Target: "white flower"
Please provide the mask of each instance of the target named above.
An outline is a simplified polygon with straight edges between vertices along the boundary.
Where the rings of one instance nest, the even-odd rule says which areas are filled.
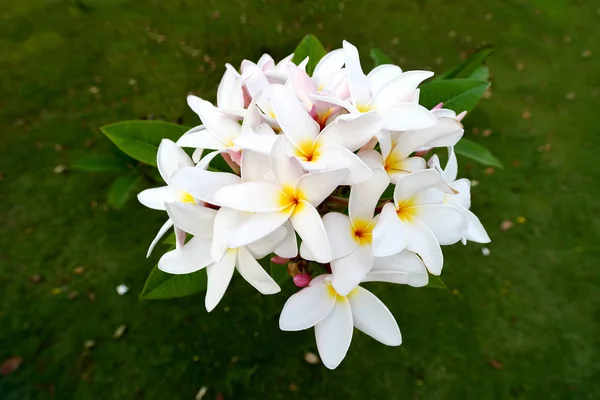
[[[354,327],[382,343],[389,346],[399,346],[402,342],[401,333],[393,316],[389,310],[377,297],[367,290],[359,286],[345,296],[339,295],[331,285],[331,275],[321,275],[312,280],[309,286],[292,295],[284,305],[279,321],[280,329],[287,331],[299,331],[314,327],[317,346],[320,357],[327,368],[334,369],[341,363],[349,348],[352,338]]]
[[[215,199],[218,204],[241,211],[254,213],[245,220],[232,235],[229,241],[230,247],[236,247],[251,243],[267,235],[289,220],[297,233],[311,250],[317,261],[325,263],[331,261],[331,252],[322,219],[315,207],[325,200],[348,174],[348,169],[340,169],[304,174],[301,165],[294,159],[285,155],[286,137],[279,137],[273,147],[271,154],[271,169],[275,182],[265,180],[252,182],[247,182],[222,188],[215,195]]]
[[[430,272],[435,275],[440,275],[443,264],[443,257],[440,245],[447,245],[455,243],[461,239],[466,228],[466,221],[463,213],[456,209],[443,204],[443,193],[454,193],[443,181],[442,176],[436,171],[431,169],[411,173],[399,179],[394,191],[394,203],[385,204],[373,230],[373,250],[375,255],[380,257],[393,255],[401,251],[405,248],[418,254]]]
[[[470,193],[471,183],[467,178],[456,179],[458,169],[457,162],[453,147],[448,147],[448,161],[445,169],[442,169],[437,155],[432,156],[428,163],[430,167],[436,169],[441,175],[446,183],[458,193],[454,194],[444,194],[443,202],[447,205],[455,208],[459,210],[465,215],[467,222],[467,227],[462,239],[463,244],[466,244],[467,240],[480,243],[488,243],[491,241],[485,229],[475,214],[469,210],[471,204]]]

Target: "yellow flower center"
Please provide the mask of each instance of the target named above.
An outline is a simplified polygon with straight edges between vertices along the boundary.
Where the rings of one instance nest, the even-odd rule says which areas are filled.
[[[414,208],[415,204],[415,200],[413,198],[409,198],[400,204],[396,209],[398,217],[404,220],[410,220],[414,215],[415,217],[416,209]]]
[[[372,243],[372,231],[375,225],[368,221],[360,219],[356,219],[352,221],[352,234],[354,238],[360,246],[366,245]]]
[[[298,142],[298,147],[295,151],[295,155],[300,159],[308,162],[315,161],[320,157],[319,147],[316,143],[311,140],[305,140],[299,143]]]
[[[190,194],[186,192],[183,192],[181,196],[181,197],[180,201],[184,203],[196,204],[196,202],[193,196]]]

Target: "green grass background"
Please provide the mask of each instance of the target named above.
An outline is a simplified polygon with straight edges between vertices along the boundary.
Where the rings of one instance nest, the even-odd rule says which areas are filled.
[[[599,265],[600,214],[599,149],[600,3],[582,0],[340,1],[44,0],[0,1],[0,315],[0,361],[15,355],[23,357],[23,365],[10,375],[0,377],[0,399],[192,399],[201,386],[209,388],[205,399],[371,399],[591,399],[600,397]],[[369,47],[379,46],[405,69],[430,68],[439,73],[459,63],[462,55],[486,43],[501,48],[488,63],[492,72],[492,96],[465,120],[466,136],[491,148],[507,167],[490,174],[481,166],[460,158],[462,174],[480,182],[473,190],[473,207],[492,236],[491,255],[484,257],[478,244],[446,248],[444,278],[450,290],[420,289],[389,285],[368,285],[393,310],[405,338],[401,348],[387,348],[357,331],[345,362],[334,372],[302,360],[306,351],[316,352],[313,331],[285,333],[278,330],[278,314],[289,293],[263,297],[238,277],[215,312],[205,313],[202,295],[171,301],[140,301],[137,296],[156,257],[145,260],[145,249],[165,217],[132,201],[121,211],[106,210],[104,198],[114,176],[53,171],[87,154],[104,154],[113,148],[97,128],[113,121],[159,115],[191,125],[198,122],[184,102],[189,91],[212,100],[226,61],[237,65],[244,57],[256,61],[265,50],[278,58],[288,55],[305,33],[315,33],[328,48],[337,48],[345,38],[359,47],[367,64]],[[500,222],[521,216],[527,220],[504,232]],[[114,288],[125,282],[131,293],[118,297]],[[128,329],[121,339],[112,338],[116,328],[124,323]],[[91,352],[83,350],[86,339],[97,342]],[[29,281],[34,273],[44,277],[40,284]],[[77,265],[86,268],[83,276],[72,273]],[[67,290],[54,296],[51,289],[66,286]],[[68,300],[69,291],[79,291],[78,299]]]

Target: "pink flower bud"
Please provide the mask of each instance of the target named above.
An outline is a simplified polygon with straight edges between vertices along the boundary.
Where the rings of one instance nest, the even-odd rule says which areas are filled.
[[[296,275],[293,277],[293,282],[297,287],[302,288],[307,287],[309,284],[311,280],[311,276],[309,274],[305,273],[301,273]]]
[[[271,258],[271,262],[276,263],[274,264],[284,265],[288,263],[289,263],[290,260],[291,259],[278,256],[276,256]]]
[[[433,110],[441,109],[443,106],[443,102],[442,102],[438,104],[434,107],[433,107],[432,111]]]

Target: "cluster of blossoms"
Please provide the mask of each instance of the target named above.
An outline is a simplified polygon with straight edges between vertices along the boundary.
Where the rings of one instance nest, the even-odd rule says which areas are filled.
[[[327,273],[312,278],[304,267],[293,272],[295,285],[302,288],[288,299],[279,318],[280,329],[293,332],[314,327],[318,350],[325,367],[336,368],[348,352],[354,327],[388,346],[401,345],[401,334],[393,315],[375,295],[359,285],[364,282],[377,281],[421,287],[428,284],[429,274],[440,275],[443,264],[442,246],[462,241],[489,242],[488,234],[470,209],[470,181],[457,178],[457,165],[453,147],[463,135],[462,116],[440,106],[428,110],[419,104],[419,84],[434,74],[427,71],[403,71],[397,65],[381,65],[364,75],[356,47],[344,41],[343,48],[331,51],[319,61],[311,77],[305,71],[308,59],[296,66],[289,57],[277,64],[266,54],[256,64],[244,59],[239,72],[229,64],[217,90],[217,106],[196,96],[188,96],[188,104],[204,123],[185,133],[177,142],[162,140],[157,157],[158,169],[167,186],[141,191],[139,201],[148,207],[166,211],[169,217],[150,246],[149,253],[168,230],[175,229],[176,248],[161,257],[157,267],[170,274],[187,274],[206,268],[208,280],[204,306],[211,312],[222,299],[235,271],[262,294],[275,294],[281,289],[257,260],[271,256],[275,262],[297,265],[323,264]],[[448,148],[448,162],[444,169],[435,154],[427,161],[422,157],[434,147]],[[228,162],[232,172],[217,172],[210,165],[218,154]],[[196,149],[190,158],[182,147]]]

